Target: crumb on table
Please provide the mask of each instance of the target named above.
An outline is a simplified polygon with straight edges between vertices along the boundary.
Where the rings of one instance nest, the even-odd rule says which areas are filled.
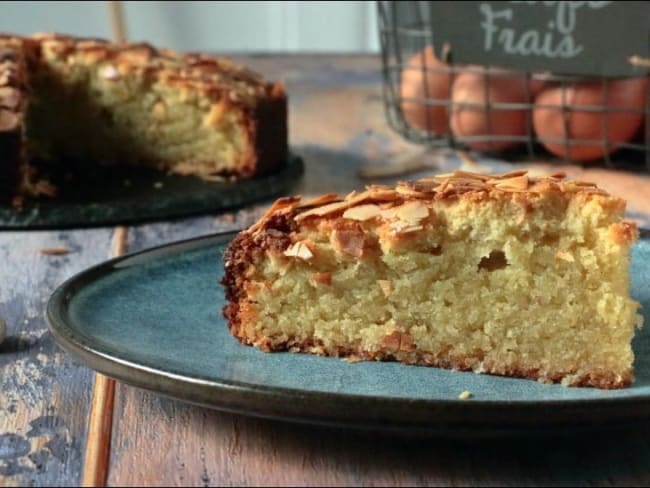
[[[39,253],[43,255],[65,255],[71,252],[70,251],[69,249],[65,247],[56,247],[54,248],[44,248],[39,250]]]
[[[466,391],[461,392],[458,397],[459,399],[464,400],[470,399],[472,397],[472,393],[470,391],[464,390]]]

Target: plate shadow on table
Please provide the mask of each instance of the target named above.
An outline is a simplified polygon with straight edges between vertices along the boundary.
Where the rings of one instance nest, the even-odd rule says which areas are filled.
[[[216,442],[228,447],[233,463],[250,463],[254,466],[265,465],[264,459],[273,464],[290,483],[293,471],[300,473],[307,462],[310,467],[303,472],[314,482],[342,481],[348,485],[387,484],[429,485],[433,483],[506,484],[609,484],[614,480],[623,484],[647,481],[650,471],[647,461],[650,451],[646,427],[614,432],[598,429],[577,433],[557,432],[540,437],[522,434],[507,438],[462,439],[446,437],[424,437],[297,424],[247,417],[195,407],[146,392],[139,392],[135,395],[168,418],[163,423],[173,423],[175,418],[189,418],[189,425],[201,425],[203,431],[195,433],[201,444]],[[232,479],[231,482],[264,481],[260,479]]]

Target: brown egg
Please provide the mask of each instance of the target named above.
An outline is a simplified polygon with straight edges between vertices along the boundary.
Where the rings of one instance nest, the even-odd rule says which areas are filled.
[[[642,112],[637,113],[616,111],[616,109],[631,109],[644,110],[648,87],[648,78],[631,78],[608,81],[606,90],[601,82],[578,83],[562,86],[549,87],[541,92],[536,99],[533,115],[533,125],[537,136],[545,147],[552,153],[563,158],[578,161],[596,160],[617,149],[619,144],[630,141],[638,131],[644,117]],[[571,140],[608,141],[609,145],[599,144],[566,145],[564,141],[567,137]],[[610,112],[595,112],[586,110],[587,106],[596,107],[609,107]],[[563,99],[569,108],[566,112],[562,109]]]
[[[526,79],[523,74],[514,74],[503,71],[493,72],[486,78],[486,69],[476,68],[457,76],[452,88],[452,102],[451,127],[454,134],[459,138],[471,136],[525,136],[527,111],[525,107],[519,108],[494,108],[493,103],[513,103],[526,104],[528,100],[526,94]],[[521,141],[506,140],[462,141],[476,151],[500,151],[512,148],[519,145]]]
[[[451,74],[443,70],[449,66],[437,58],[431,46],[428,46],[421,51],[413,55],[408,61],[402,71],[400,83],[401,108],[406,122],[413,127],[436,134],[444,135],[448,133],[448,111],[446,105],[426,105],[424,100],[433,101],[448,102],[453,78]]]
[[[529,94],[532,100],[543,90],[551,83],[543,79],[533,77],[531,74],[529,81]]]

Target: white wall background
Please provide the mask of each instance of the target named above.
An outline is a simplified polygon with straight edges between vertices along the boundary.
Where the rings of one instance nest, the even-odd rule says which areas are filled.
[[[213,1],[209,2],[187,1],[123,1],[129,39],[136,41],[144,40],[162,46],[180,50],[202,50],[228,52],[378,52],[379,48],[376,20],[376,5],[374,1],[329,2],[325,1]],[[38,32],[59,32],[84,36],[110,38],[110,32],[107,1],[72,2],[26,1],[1,1],[0,6],[0,32],[23,34]]]

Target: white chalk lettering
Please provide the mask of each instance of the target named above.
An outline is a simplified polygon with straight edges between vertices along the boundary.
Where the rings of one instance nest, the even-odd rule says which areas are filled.
[[[514,15],[512,8],[502,8],[498,10],[488,3],[480,3],[479,8],[482,20],[480,24],[483,30],[483,48],[487,52],[499,49],[508,54],[527,56],[533,55],[549,58],[563,58],[567,59],[575,57],[583,51],[584,47],[576,42],[574,35],[578,20],[578,11],[582,8],[597,10],[605,7],[612,3],[611,1],[511,1],[510,4],[539,5],[554,9],[554,14],[551,20],[547,23],[545,32],[532,29],[521,32],[516,31]]]

